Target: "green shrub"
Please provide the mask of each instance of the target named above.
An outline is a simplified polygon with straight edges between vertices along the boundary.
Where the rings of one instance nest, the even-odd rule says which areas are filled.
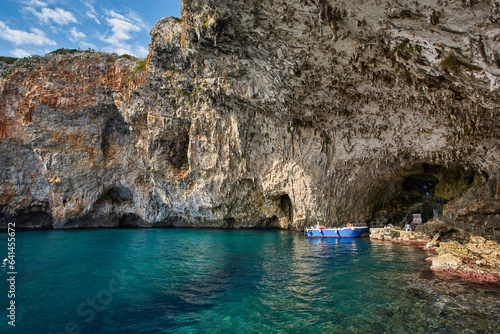
[[[146,68],[147,62],[147,58],[142,60],[138,63],[138,64],[132,75],[134,75],[138,73],[140,71],[144,70]]]
[[[127,54],[123,54],[118,56],[116,53],[112,53],[111,56],[112,56],[110,60],[109,58],[109,61],[114,62],[118,60],[119,59],[127,59],[133,61],[134,61],[138,60],[138,58],[134,56]]]
[[[76,53],[80,52],[84,52],[83,51],[76,49],[75,49],[60,48],[56,50],[49,53],[50,54],[56,54],[63,55]]]
[[[8,64],[13,64],[17,59],[18,61],[18,58],[12,57],[10,57],[0,56],[0,61],[1,61]]]
[[[1,77],[4,78],[8,77],[9,75],[13,73],[15,69],[21,67],[26,68],[30,68],[32,64],[38,64],[41,62],[41,58],[43,58],[39,55],[33,55],[31,56],[22,58],[17,60],[12,66],[1,72]]]
[[[451,54],[449,54],[446,58],[439,63],[439,66],[442,68],[453,69],[457,68],[458,64],[457,58],[455,55]]]
[[[195,85],[195,87],[191,93],[191,96],[195,96],[200,90],[200,86],[198,82],[196,82]]]
[[[13,68],[11,67],[1,71],[0,74],[0,78],[6,78],[12,74],[13,72]]]
[[[410,41],[407,37],[406,39],[402,41],[398,46],[397,44],[397,49],[400,50],[404,50],[406,48]]]
[[[128,54],[123,54],[119,56],[118,55],[118,59],[123,58],[131,60],[133,60],[137,59],[137,58]]]
[[[457,69],[463,68],[470,71],[479,71],[482,69],[481,68],[475,65],[470,63],[464,59],[461,58],[453,53],[450,53],[446,58],[439,63],[439,66],[444,69],[455,70],[459,70]]]

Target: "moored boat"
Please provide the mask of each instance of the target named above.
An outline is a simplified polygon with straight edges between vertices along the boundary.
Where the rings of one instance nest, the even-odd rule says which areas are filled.
[[[308,238],[354,238],[359,237],[368,230],[368,226],[353,226],[352,224],[348,224],[344,227],[331,228],[327,228],[323,226],[317,226],[316,228],[310,227],[311,228],[306,228],[305,233]]]

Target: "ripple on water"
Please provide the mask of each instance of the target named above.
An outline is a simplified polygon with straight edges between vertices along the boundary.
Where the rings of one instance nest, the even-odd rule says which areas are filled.
[[[19,306],[16,333],[64,333],[66,324],[74,322],[83,333],[272,333],[280,332],[323,333],[466,333],[496,333],[500,327],[499,290],[496,285],[470,284],[457,280],[443,280],[428,270],[429,265],[423,260],[429,255],[418,248],[364,239],[307,239],[302,235],[281,231],[255,231],[164,229],[48,231],[20,233],[17,237],[19,278],[17,302]],[[88,313],[77,312],[79,305],[84,305],[83,311],[89,311],[88,298],[96,300],[117,274],[120,278],[121,288],[108,299],[90,321]],[[6,280],[1,280],[0,291],[6,291]],[[0,238],[0,249],[5,246],[5,238]],[[1,323],[0,331],[7,330],[6,323]],[[0,302],[7,303],[6,296]]]

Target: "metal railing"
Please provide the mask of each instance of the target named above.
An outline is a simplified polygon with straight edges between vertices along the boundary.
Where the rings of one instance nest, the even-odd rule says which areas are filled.
[[[488,226],[485,224],[467,224],[463,221],[458,221],[454,220],[453,223],[453,227],[470,233],[474,235],[486,237],[493,237],[493,239],[500,237],[500,235],[498,229],[495,229],[495,226]],[[448,223],[448,225],[450,225],[451,226],[452,225]]]

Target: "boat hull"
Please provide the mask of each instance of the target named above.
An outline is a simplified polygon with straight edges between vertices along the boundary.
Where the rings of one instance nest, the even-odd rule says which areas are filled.
[[[344,227],[346,228],[330,229],[306,229],[306,236],[309,238],[354,238],[359,237],[368,230],[368,227]]]

